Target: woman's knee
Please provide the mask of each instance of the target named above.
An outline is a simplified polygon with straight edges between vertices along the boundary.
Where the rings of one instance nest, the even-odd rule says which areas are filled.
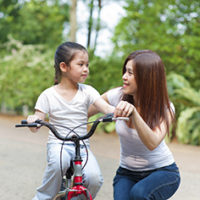
[[[145,188],[143,187],[141,187],[141,184],[138,188],[137,183],[130,191],[130,199],[133,200],[148,200],[148,197],[146,193],[145,192]]]

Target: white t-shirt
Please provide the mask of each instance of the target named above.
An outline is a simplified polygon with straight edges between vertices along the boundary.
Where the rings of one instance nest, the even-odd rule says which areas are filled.
[[[35,109],[39,110],[44,113],[48,114],[49,118],[49,122],[54,125],[61,125],[72,129],[77,126],[83,123],[86,123],[88,119],[87,115],[89,106],[95,102],[100,96],[96,89],[88,85],[84,84],[78,84],[78,90],[72,100],[68,101],[63,98],[55,89],[53,86],[43,91],[38,98],[37,103],[36,101]],[[81,136],[87,134],[87,125],[83,125],[74,130],[77,134]],[[53,143],[62,142],[55,137],[51,131],[49,131],[48,143]],[[68,129],[58,126],[56,126],[56,130],[63,136],[65,136],[69,133]],[[87,143],[88,145],[88,141],[84,141]]]
[[[172,154],[165,142],[164,139],[157,148],[152,151],[148,150],[148,149],[143,143],[140,139],[136,130],[136,129],[129,128],[126,123],[122,120],[118,120],[116,123],[116,131],[119,136],[120,140],[120,166],[127,169],[134,171],[141,171],[150,170],[170,165],[174,162],[174,159]],[[111,105],[116,106],[119,102],[121,99],[122,94],[121,89],[122,88],[116,88],[109,91],[108,90],[107,96],[108,100]]]

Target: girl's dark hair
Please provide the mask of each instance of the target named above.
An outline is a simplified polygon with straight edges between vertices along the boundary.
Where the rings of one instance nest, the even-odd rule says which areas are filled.
[[[133,69],[137,86],[136,97],[137,95],[137,105],[135,103],[132,95],[123,94],[122,99],[129,102],[136,106],[140,107],[140,114],[144,121],[148,124],[151,129],[155,129],[156,126],[160,127],[160,123],[163,121],[165,122],[167,127],[167,131],[169,132],[169,123],[168,110],[173,120],[174,115],[170,105],[167,89],[165,70],[164,65],[159,55],[154,52],[150,50],[140,50],[132,53],[127,57],[124,63],[123,70],[123,75],[126,71],[126,65],[128,61],[133,60]]]
[[[58,84],[60,80],[61,76],[60,63],[63,62],[68,66],[73,59],[77,51],[83,51],[87,52],[87,49],[81,45],[77,43],[73,42],[66,42],[58,46],[58,47],[55,53],[54,60],[55,75],[55,79],[54,84]]]

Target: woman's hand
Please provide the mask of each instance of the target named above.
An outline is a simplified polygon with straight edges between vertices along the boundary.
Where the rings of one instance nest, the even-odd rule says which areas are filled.
[[[116,107],[114,113],[114,117],[130,117],[134,111],[135,109],[135,107],[131,104],[126,101],[120,101],[118,105]]]

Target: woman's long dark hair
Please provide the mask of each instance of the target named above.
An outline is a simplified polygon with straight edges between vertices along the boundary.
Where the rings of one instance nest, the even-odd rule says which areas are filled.
[[[123,70],[123,75],[126,71],[126,65],[129,60],[133,60],[133,65],[135,66],[133,69],[137,86],[136,96],[137,98],[137,106],[135,103],[132,95],[128,95],[124,94],[122,98],[123,100],[127,101],[140,108],[139,110],[140,114],[143,119],[153,131],[156,127],[160,127],[162,121],[166,122],[167,132],[169,132],[169,117],[168,115],[169,111],[173,120],[174,115],[170,105],[167,89],[166,78],[165,72],[164,65],[159,55],[154,52],[150,50],[140,50],[132,53],[127,57],[124,63]]]

